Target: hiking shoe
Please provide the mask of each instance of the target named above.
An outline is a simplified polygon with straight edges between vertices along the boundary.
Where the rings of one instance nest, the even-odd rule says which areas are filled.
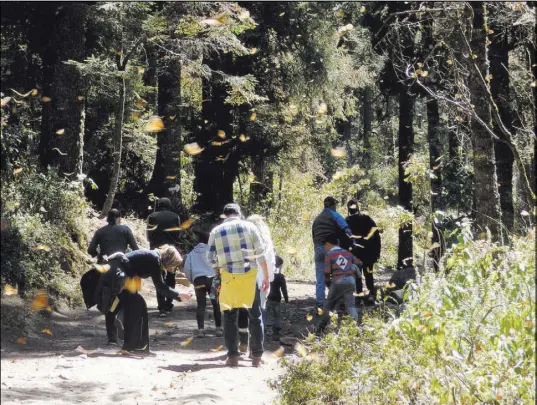
[[[252,366],[254,367],[258,367],[266,362],[261,358],[263,357],[256,357],[254,356],[252,360]]]
[[[195,337],[200,338],[201,338],[205,337],[205,333],[204,329],[198,329],[196,333]]]
[[[228,358],[226,361],[226,366],[233,367],[237,367],[239,362],[239,357],[237,356],[230,356],[232,357],[228,357]]]
[[[163,310],[161,310],[159,314],[159,317],[162,318],[166,317],[167,315],[165,311]]]
[[[215,330],[215,336],[218,337],[222,337],[224,334],[223,328],[221,327],[217,327]]]

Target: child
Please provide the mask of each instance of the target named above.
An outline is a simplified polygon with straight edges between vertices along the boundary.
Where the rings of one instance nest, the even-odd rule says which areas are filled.
[[[337,245],[337,239],[330,237],[324,242],[324,247],[326,252],[324,269],[326,284],[329,288],[328,296],[325,302],[324,309],[317,333],[322,333],[325,329],[329,321],[330,316],[329,314],[338,304],[343,299],[349,314],[359,323],[360,315],[356,307],[354,296],[356,289],[356,285],[355,276],[362,277],[358,266],[362,266],[362,262],[348,251],[343,249]]]
[[[197,303],[197,307],[196,316],[198,328],[197,337],[205,337],[204,325],[204,321],[206,305],[206,295],[211,294],[211,287],[213,283],[213,279],[216,275],[215,271],[210,265],[206,258],[208,237],[206,233],[197,231],[198,243],[194,248],[187,256],[184,266],[184,272],[188,280],[194,284]],[[211,299],[216,327],[216,336],[220,337],[223,336],[223,330],[221,326],[221,313],[219,303],[217,299],[211,297]]]
[[[287,304],[289,301],[285,276],[281,273],[283,262],[282,258],[276,255],[275,260],[275,270],[274,279],[271,283],[270,288],[270,292],[267,298],[265,324],[270,313],[274,313],[273,330],[273,341],[279,341],[281,328],[281,320],[280,305],[282,294]]]

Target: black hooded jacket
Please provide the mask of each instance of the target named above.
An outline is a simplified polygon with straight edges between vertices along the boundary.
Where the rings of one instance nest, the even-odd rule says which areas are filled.
[[[369,239],[365,239],[368,235],[373,227],[377,226],[374,220],[370,216],[362,214],[358,212],[345,218],[354,236],[361,236],[361,238],[355,239],[357,246],[353,247],[352,253],[363,262],[365,267],[368,267],[377,262],[380,256],[381,248],[381,239],[379,231],[375,230],[373,234]],[[345,249],[350,248],[344,243],[340,246]],[[343,243],[347,239],[343,239]]]
[[[172,211],[171,201],[167,198],[160,198],[157,203],[156,211],[148,216],[147,223],[147,234],[150,245],[150,249],[154,249],[166,244],[174,245],[176,248],[179,244],[179,231],[166,231],[166,229],[175,228],[179,227],[180,223],[180,217]]]

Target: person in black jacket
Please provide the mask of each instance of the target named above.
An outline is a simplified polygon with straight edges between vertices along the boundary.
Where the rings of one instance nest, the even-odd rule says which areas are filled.
[[[172,206],[169,198],[160,198],[157,202],[156,211],[148,216],[147,223],[147,235],[150,245],[150,249],[156,249],[166,244],[174,246],[177,250],[179,247],[179,233],[180,217],[172,211]],[[157,298],[158,308],[161,317],[166,316],[166,312],[170,312],[173,307],[172,300],[168,299],[157,292]],[[175,273],[171,272],[163,272],[163,277],[167,286],[175,289]],[[174,231],[167,231],[167,229],[175,229]]]
[[[352,232],[353,236],[359,236],[356,240],[356,244],[353,248],[353,254],[363,262],[363,271],[367,288],[370,292],[366,300],[371,303],[375,301],[376,297],[376,291],[374,283],[374,264],[379,260],[381,249],[381,238],[378,229],[372,229],[377,227],[376,223],[370,216],[360,213],[358,204],[356,200],[352,199],[347,203],[349,215],[346,219]],[[357,292],[363,292],[363,285],[360,277],[357,281]],[[348,249],[348,244],[343,243],[341,247]]]
[[[98,256],[98,263],[103,263],[104,256],[108,256],[118,252],[125,253],[128,246],[134,251],[139,249],[131,230],[128,226],[120,224],[120,213],[118,209],[112,209],[108,212],[107,219],[108,225],[102,227],[96,231],[90,243],[87,252],[93,257]]]
[[[286,304],[289,300],[285,276],[281,273],[283,264],[283,259],[276,254],[274,279],[270,285],[270,291],[267,299],[266,310],[266,314],[264,322],[266,324],[271,313],[274,313],[273,330],[273,341],[279,341],[280,337],[280,332],[282,327],[281,322],[281,310],[280,306],[282,294]]]
[[[147,305],[144,298],[139,292],[141,285],[141,279],[151,278],[158,292],[166,297],[180,301],[190,299],[190,294],[182,294],[166,285],[162,278],[161,271],[173,271],[182,261],[180,254],[173,246],[165,245],[157,250],[142,249],[126,254],[118,253],[111,256],[107,265],[108,271],[101,275],[96,286],[93,275],[87,276],[89,272],[82,277],[81,286],[85,297],[94,297],[93,301],[85,301],[88,308],[96,304],[98,309],[105,314],[105,319],[108,338],[110,343],[117,343],[118,336],[116,324],[116,318],[120,310],[124,310],[124,340],[122,350],[127,351],[140,351],[149,354],[149,338]]]

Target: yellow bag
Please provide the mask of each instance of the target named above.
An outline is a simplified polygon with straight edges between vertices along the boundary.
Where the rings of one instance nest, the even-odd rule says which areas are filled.
[[[236,273],[230,273],[225,270],[221,270],[221,289],[219,297],[220,306],[223,311],[235,308],[251,308],[255,297],[257,272],[257,269],[252,269],[246,273],[234,274]]]

